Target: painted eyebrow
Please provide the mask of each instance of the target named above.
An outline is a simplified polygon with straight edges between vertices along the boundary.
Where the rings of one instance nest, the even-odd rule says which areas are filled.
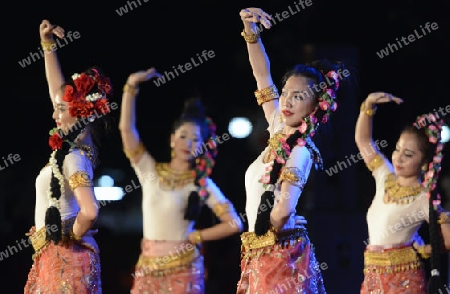
[[[56,106],[65,106],[65,105],[61,103],[57,103]]]

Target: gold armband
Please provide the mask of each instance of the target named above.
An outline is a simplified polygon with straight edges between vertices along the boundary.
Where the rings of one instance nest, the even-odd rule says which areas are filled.
[[[93,183],[89,176],[86,172],[82,171],[78,171],[76,172],[70,176],[69,181],[69,186],[72,191],[73,191],[78,187],[93,187]]]
[[[131,159],[135,157],[144,153],[145,152],[145,148],[142,142],[140,142],[137,148],[134,150],[123,149],[123,150],[125,154],[128,159]]]
[[[46,51],[56,51],[57,47],[57,43],[54,41],[41,41],[41,45],[43,50]]]
[[[255,91],[254,93],[257,100],[258,105],[260,106],[264,103],[269,101],[274,100],[279,98],[279,94],[277,89],[275,85],[273,85],[263,89]]]
[[[242,33],[241,31],[241,36],[244,38],[247,43],[251,43],[252,44],[257,43],[260,37],[259,31],[258,33],[256,33],[247,35],[245,32],[245,29],[243,29]]]
[[[301,172],[299,168],[295,167],[284,167],[281,171],[280,176],[278,181],[281,183],[282,181],[286,181],[293,185],[303,189],[306,183],[306,181],[303,177]]]
[[[378,154],[366,165],[368,169],[372,172],[376,169],[380,167],[384,162],[384,158],[380,155],[382,154]]]
[[[430,255],[425,252],[425,245],[421,245],[423,246],[418,246],[416,250],[417,250],[418,254],[420,254],[420,255],[423,259],[427,259],[430,258]]]
[[[230,202],[228,201],[225,202],[216,204],[213,208],[212,210],[217,217],[219,218],[224,214],[230,212],[233,208]]]
[[[137,86],[133,86],[128,84],[125,84],[123,88],[123,92],[126,93],[128,93],[132,95],[132,96],[136,96],[139,92],[139,88]]]
[[[375,105],[375,108],[371,109],[365,109],[365,101],[363,101],[360,108],[360,111],[365,113],[365,114],[369,116],[373,116],[376,112],[377,108]]]
[[[450,224],[450,220],[449,213],[447,212],[441,212],[438,219],[438,223],[441,224]]]

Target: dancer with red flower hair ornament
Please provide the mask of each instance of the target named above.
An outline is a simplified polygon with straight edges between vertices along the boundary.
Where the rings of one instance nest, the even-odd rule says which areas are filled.
[[[56,51],[56,44],[53,35],[63,39],[64,31],[61,27],[53,25],[45,19],[40,26],[41,44],[45,53],[45,69],[50,95],[54,110],[53,115],[57,127],[50,131],[49,144],[52,150],[48,164],[40,172],[36,180],[36,193],[35,224],[27,234],[35,251],[33,264],[28,276],[24,291],[25,294],[40,293],[83,293],[87,294],[102,293],[100,258],[97,244],[93,236],[96,232],[93,227],[98,215],[99,206],[94,194],[93,185],[94,171],[99,162],[99,148],[111,125],[111,110],[114,106],[109,100],[112,89],[109,79],[103,75],[100,69],[93,67],[80,74],[74,74],[71,79],[65,80],[61,71]]]
[[[443,144],[440,142],[442,129],[445,124],[443,119],[431,114],[420,115],[414,123],[406,127],[401,133],[392,156],[392,163],[377,149],[372,137],[372,119],[379,104],[394,102],[400,105],[404,100],[384,92],[370,93],[362,104],[355,131],[355,139],[364,161],[374,178],[376,186],[376,193],[367,213],[369,244],[364,253],[364,280],[361,286],[361,294],[372,293],[403,294],[446,293],[440,274],[440,254],[450,249],[450,226],[449,213],[443,210],[437,186],[437,181],[441,168]],[[417,231],[424,222],[429,222],[430,244],[424,244]],[[424,259],[430,259],[431,275],[428,285],[425,279]],[[371,149],[375,152],[366,152]]]

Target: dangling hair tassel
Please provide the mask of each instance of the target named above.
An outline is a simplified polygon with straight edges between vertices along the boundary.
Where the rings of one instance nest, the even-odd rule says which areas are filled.
[[[53,244],[58,244],[62,239],[62,224],[60,212],[55,206],[51,206],[47,209],[45,217],[46,233],[46,240],[48,241],[52,241],[55,243]],[[55,225],[56,226],[56,230],[54,230]]]

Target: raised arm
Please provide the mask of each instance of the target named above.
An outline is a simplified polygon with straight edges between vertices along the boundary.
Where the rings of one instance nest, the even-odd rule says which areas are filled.
[[[135,104],[136,96],[138,93],[140,83],[150,80],[152,78],[162,76],[153,68],[150,69],[133,73],[129,76],[124,88],[122,99],[121,112],[119,125],[124,151],[132,153],[138,150],[141,144],[139,135],[136,126],[136,113]],[[138,154],[140,155],[129,157],[132,163],[136,163],[140,160],[142,153]]]
[[[376,104],[391,102],[394,102],[398,104],[402,103],[404,101],[402,99],[395,97],[388,93],[379,92],[369,94],[365,101],[362,103],[359,116],[356,124],[355,133],[355,141],[365,163],[368,164],[374,159],[378,152],[372,152],[369,150],[377,150],[372,137],[372,126],[373,116],[376,110]]]
[[[64,77],[62,73],[56,51],[57,46],[53,36],[53,34],[60,38],[64,38],[64,31],[61,27],[53,25],[47,20],[43,20],[40,26],[40,35],[42,48],[44,52],[45,71],[51,99],[53,104],[54,99],[60,88],[64,82]]]
[[[267,88],[273,85],[273,82],[270,71],[270,62],[261,39],[258,36],[256,42],[246,42],[248,51],[249,59],[255,79],[257,83],[257,89],[260,90]],[[268,30],[271,26],[271,16],[269,15],[259,8],[247,8],[240,11],[240,15],[244,25],[244,33],[246,36],[259,35],[260,30],[255,24],[259,22]],[[269,123],[269,118],[272,113],[278,106],[278,100],[276,99],[263,103],[262,106],[267,120]]]

